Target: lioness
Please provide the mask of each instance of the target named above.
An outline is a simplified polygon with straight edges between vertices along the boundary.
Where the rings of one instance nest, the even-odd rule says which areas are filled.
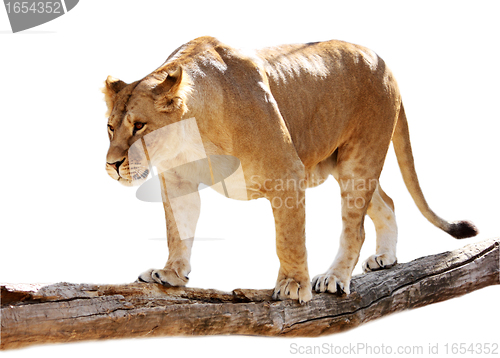
[[[173,52],[163,65],[142,79],[129,84],[108,76],[103,90],[108,109],[108,131],[110,142],[106,167],[110,176],[126,186],[144,181],[150,171],[147,166],[154,164],[163,172],[162,161],[168,158],[183,163],[197,161],[203,152],[210,158],[222,158],[219,167],[224,168],[224,156],[237,158],[241,163],[247,200],[264,197],[271,202],[275,221],[277,254],[281,262],[273,299],[297,299],[303,303],[312,299],[312,288],[317,292],[350,293],[350,280],[364,240],[364,218],[366,214],[374,221],[377,237],[376,253],[362,264],[365,271],[389,268],[396,263],[397,230],[393,202],[377,183],[392,139],[405,184],[422,214],[433,224],[456,238],[465,238],[478,234],[475,226],[468,221],[451,222],[441,219],[428,206],[420,188],[414,166],[407,121],[396,81],[383,60],[367,48],[339,41],[333,41],[273,47],[245,54],[210,37],[202,37],[189,42]],[[196,224],[201,209],[197,186],[209,180],[194,165],[188,170],[171,170],[166,174],[161,174],[169,253],[168,261],[163,269],[149,270],[140,275],[138,281],[177,286],[187,285],[190,268],[190,256]],[[310,281],[305,244],[305,222],[304,189],[322,183],[330,174],[340,183],[342,204],[342,229],[339,250],[330,268]],[[136,142],[145,145],[144,137],[170,124],[179,124],[168,134],[166,143],[157,142],[154,153],[143,152],[131,158],[130,149]],[[172,198],[166,189],[168,185],[196,194],[177,210],[184,210],[182,222],[175,219],[171,205]],[[180,231],[191,233],[182,241]],[[194,119],[196,130],[186,119]]]

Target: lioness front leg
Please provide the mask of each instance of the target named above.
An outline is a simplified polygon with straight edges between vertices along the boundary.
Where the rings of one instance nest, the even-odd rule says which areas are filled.
[[[276,284],[273,295],[273,299],[298,299],[300,303],[310,301],[312,297],[311,287],[307,263],[307,256],[305,242],[305,221],[304,190],[299,189],[295,191],[276,192],[270,199],[275,220],[277,254],[280,261],[280,268]]]
[[[188,275],[191,270],[190,259],[196,225],[200,214],[200,198],[197,188],[197,184],[184,181],[176,183],[182,188],[181,193],[190,192],[189,194],[176,197],[174,190],[179,188],[179,186],[170,186],[167,178],[166,185],[169,195],[165,195],[165,190],[162,190],[163,202],[166,220],[169,255],[166,265],[163,269],[150,269],[139,275],[138,282],[153,282],[168,286],[185,286],[189,281]],[[162,184],[162,188],[166,187]]]

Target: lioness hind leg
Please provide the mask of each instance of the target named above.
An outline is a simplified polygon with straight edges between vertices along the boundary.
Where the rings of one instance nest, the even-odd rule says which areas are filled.
[[[342,210],[342,222],[343,226],[340,241],[340,246],[334,261],[328,270],[323,274],[314,277],[312,283],[313,289],[318,293],[327,291],[333,293],[340,292],[350,293],[350,282],[353,270],[359,258],[359,254],[365,237],[364,226],[364,219],[373,191],[368,189],[356,189],[355,185],[350,183],[351,179],[342,180],[342,176],[340,182],[341,188]],[[357,179],[363,182],[364,179]]]
[[[356,138],[347,139],[348,144],[338,148],[336,156],[336,164],[331,172],[339,184],[341,193],[342,234],[341,234],[338,252],[330,268],[323,274],[314,277],[312,284],[316,292],[327,292],[335,293],[341,291],[350,294],[350,283],[353,270],[358,261],[361,249],[365,238],[364,219],[373,196],[378,186],[378,180],[384,163],[386,152],[390,142],[390,130],[385,131],[386,135],[380,135],[374,136],[369,127],[365,127],[363,132],[356,133]],[[385,126],[389,128],[392,124],[391,120],[377,120],[379,126]]]
[[[368,258],[363,264],[363,271],[368,272],[393,267],[397,262],[396,254],[397,238],[397,226],[395,218],[394,205],[392,199],[386,195],[379,184],[374,193],[367,212],[375,226],[377,238],[376,239],[376,253]]]

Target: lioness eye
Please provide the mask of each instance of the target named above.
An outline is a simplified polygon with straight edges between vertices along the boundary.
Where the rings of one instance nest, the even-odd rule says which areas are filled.
[[[134,124],[134,126],[135,130],[139,130],[143,128],[144,124],[145,123],[138,123],[140,122]]]
[[[114,130],[113,126],[109,125],[108,124],[108,129],[112,132],[114,132]]]

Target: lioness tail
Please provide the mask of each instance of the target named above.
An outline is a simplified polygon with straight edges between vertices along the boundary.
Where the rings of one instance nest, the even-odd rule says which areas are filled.
[[[478,230],[472,222],[468,221],[462,221],[450,222],[443,219],[436,215],[430,208],[425,199],[419,184],[414,165],[414,160],[411,147],[408,125],[403,105],[401,103],[401,108],[395,130],[392,139],[399,166],[406,186],[419,210],[428,221],[449,234],[458,239],[472,237],[478,234]]]

